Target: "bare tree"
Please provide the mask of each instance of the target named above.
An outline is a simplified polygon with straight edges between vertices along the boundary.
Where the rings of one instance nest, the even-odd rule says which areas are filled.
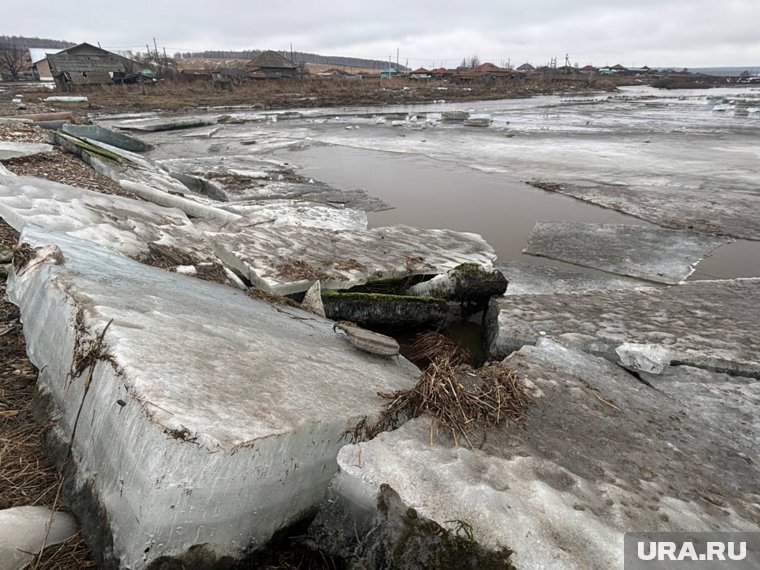
[[[474,69],[480,65],[480,61],[478,55],[474,55],[469,58],[467,64],[469,67]]]
[[[0,73],[9,76],[12,81],[17,81],[25,66],[25,57],[26,53],[24,49],[14,46],[7,46],[0,49]]]

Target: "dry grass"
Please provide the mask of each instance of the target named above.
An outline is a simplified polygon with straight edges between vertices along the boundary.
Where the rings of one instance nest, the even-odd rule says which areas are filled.
[[[440,361],[447,358],[451,364],[455,366],[466,364],[471,366],[474,361],[472,353],[468,349],[464,347],[442,334],[434,331],[419,334],[414,340],[405,356],[410,360],[422,368],[426,367],[436,361]]]
[[[432,416],[430,440],[432,445],[435,433],[441,427],[457,446],[463,439],[471,448],[475,448],[473,441],[478,434],[485,436],[487,429],[499,426],[508,421],[521,422],[531,400],[526,387],[520,382],[515,373],[498,363],[489,363],[477,370],[467,365],[456,366],[445,358],[433,362],[424,370],[413,388],[388,393],[380,392],[380,396],[389,400],[376,424],[370,426],[364,420],[347,433],[354,441],[373,438],[382,431],[395,428],[402,422],[425,415]]]
[[[148,243],[149,252],[137,257],[136,261],[148,265],[159,268],[175,271],[177,266],[184,265],[191,265],[195,267],[197,272],[196,277],[208,281],[224,284],[228,284],[229,279],[225,270],[219,263],[200,262],[191,255],[176,248],[169,246],[153,243]]]
[[[355,259],[351,258],[350,259],[338,260],[322,260],[321,262],[325,265],[336,269],[340,271],[367,271],[367,266]]]
[[[293,299],[273,293],[271,293],[256,289],[249,289],[247,295],[251,298],[260,301],[262,301],[274,306],[279,306],[283,305],[295,307],[300,307],[300,304]]]
[[[56,470],[48,459],[44,449],[44,440],[47,427],[36,422],[33,413],[33,399],[38,372],[28,359],[17,307],[5,301],[5,283],[0,281],[0,509],[19,506],[36,505],[54,508],[61,480]],[[72,570],[95,567],[92,554],[79,533],[66,543],[45,549],[38,563],[32,567],[41,570]],[[16,242],[19,235],[0,220],[0,242],[10,245]]]
[[[302,260],[297,260],[291,259],[280,264],[276,269],[277,276],[283,279],[294,280],[305,280],[320,281],[328,279],[332,276],[323,269],[314,266]]]
[[[17,272],[27,266],[30,261],[35,255],[35,249],[31,247],[27,242],[12,246],[13,256],[13,267]]]
[[[90,550],[85,541],[80,531],[67,541],[58,545],[49,547],[44,550],[41,557],[30,570],[60,570],[93,569],[98,566],[92,558]]]
[[[124,189],[116,182],[100,174],[83,162],[79,158],[56,147],[52,152],[34,156],[11,159],[5,162],[5,166],[12,172],[20,176],[33,176],[94,191],[105,194],[120,196],[140,200],[134,194]]]
[[[112,85],[79,90],[89,97],[91,106],[96,108],[121,109],[152,109],[175,110],[197,109],[202,106],[257,105],[263,108],[326,107],[352,105],[391,105],[421,103],[444,99],[448,101],[469,101],[525,97],[540,94],[556,93],[568,88],[578,91],[589,89],[614,88],[598,82],[596,86],[576,85],[542,81],[490,82],[463,84],[442,81],[422,82],[402,79],[382,80],[369,76],[361,80],[328,79],[280,80],[252,80],[225,90],[216,89],[212,81],[175,82],[164,81],[151,86],[129,85]]]

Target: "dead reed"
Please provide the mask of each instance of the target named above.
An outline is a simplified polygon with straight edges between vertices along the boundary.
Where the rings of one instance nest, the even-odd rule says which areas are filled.
[[[455,366],[463,364],[472,365],[474,361],[473,356],[469,350],[442,334],[434,331],[430,331],[418,335],[413,342],[405,356],[420,367],[423,368],[435,361],[440,361],[447,358],[451,364]]]
[[[489,363],[477,370],[467,365],[454,365],[447,357],[433,361],[421,374],[416,384],[412,388],[393,392],[379,392],[380,396],[389,400],[375,425],[370,425],[364,420],[346,434],[354,441],[373,438],[382,431],[393,429],[405,421],[425,415],[433,417],[431,429],[431,445],[433,441],[433,432],[440,428],[459,445],[462,439],[473,449],[475,436],[508,421],[521,422],[530,402],[528,391],[513,372],[499,363]]]

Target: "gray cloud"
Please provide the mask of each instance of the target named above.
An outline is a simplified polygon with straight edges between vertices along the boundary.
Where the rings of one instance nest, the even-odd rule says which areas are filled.
[[[760,65],[760,34],[756,31],[760,16],[760,3],[756,0],[543,0],[524,1],[484,0],[461,2],[423,0],[411,2],[388,0],[383,2],[331,1],[326,3],[288,0],[277,2],[234,0],[133,0],[126,2],[79,0],[75,3],[33,0],[4,7],[0,33],[94,42],[110,48],[141,48],[154,37],[169,51],[212,49],[288,49],[291,42],[300,51],[384,59],[400,50],[402,62],[409,60],[410,65],[457,64],[463,57],[478,53],[481,60],[543,63],[556,56],[562,61],[566,52],[577,63],[644,65]]]

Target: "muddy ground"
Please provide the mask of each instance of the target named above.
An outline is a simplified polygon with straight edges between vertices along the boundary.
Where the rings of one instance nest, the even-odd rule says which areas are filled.
[[[470,101],[528,97],[534,95],[564,92],[615,91],[616,85],[631,83],[632,79],[593,79],[551,81],[531,80],[461,84],[447,81],[424,82],[396,79],[269,81],[254,81],[217,90],[210,81],[182,82],[161,82],[149,85],[109,86],[82,88],[71,95],[84,95],[90,100],[86,103],[47,103],[41,100],[53,94],[60,95],[38,84],[1,84],[4,91],[0,92],[0,116],[22,116],[26,114],[66,110],[91,111],[145,111],[149,110],[184,111],[216,106],[255,105],[267,109],[395,105],[444,101]],[[23,94],[22,108],[11,100],[15,94]]]

